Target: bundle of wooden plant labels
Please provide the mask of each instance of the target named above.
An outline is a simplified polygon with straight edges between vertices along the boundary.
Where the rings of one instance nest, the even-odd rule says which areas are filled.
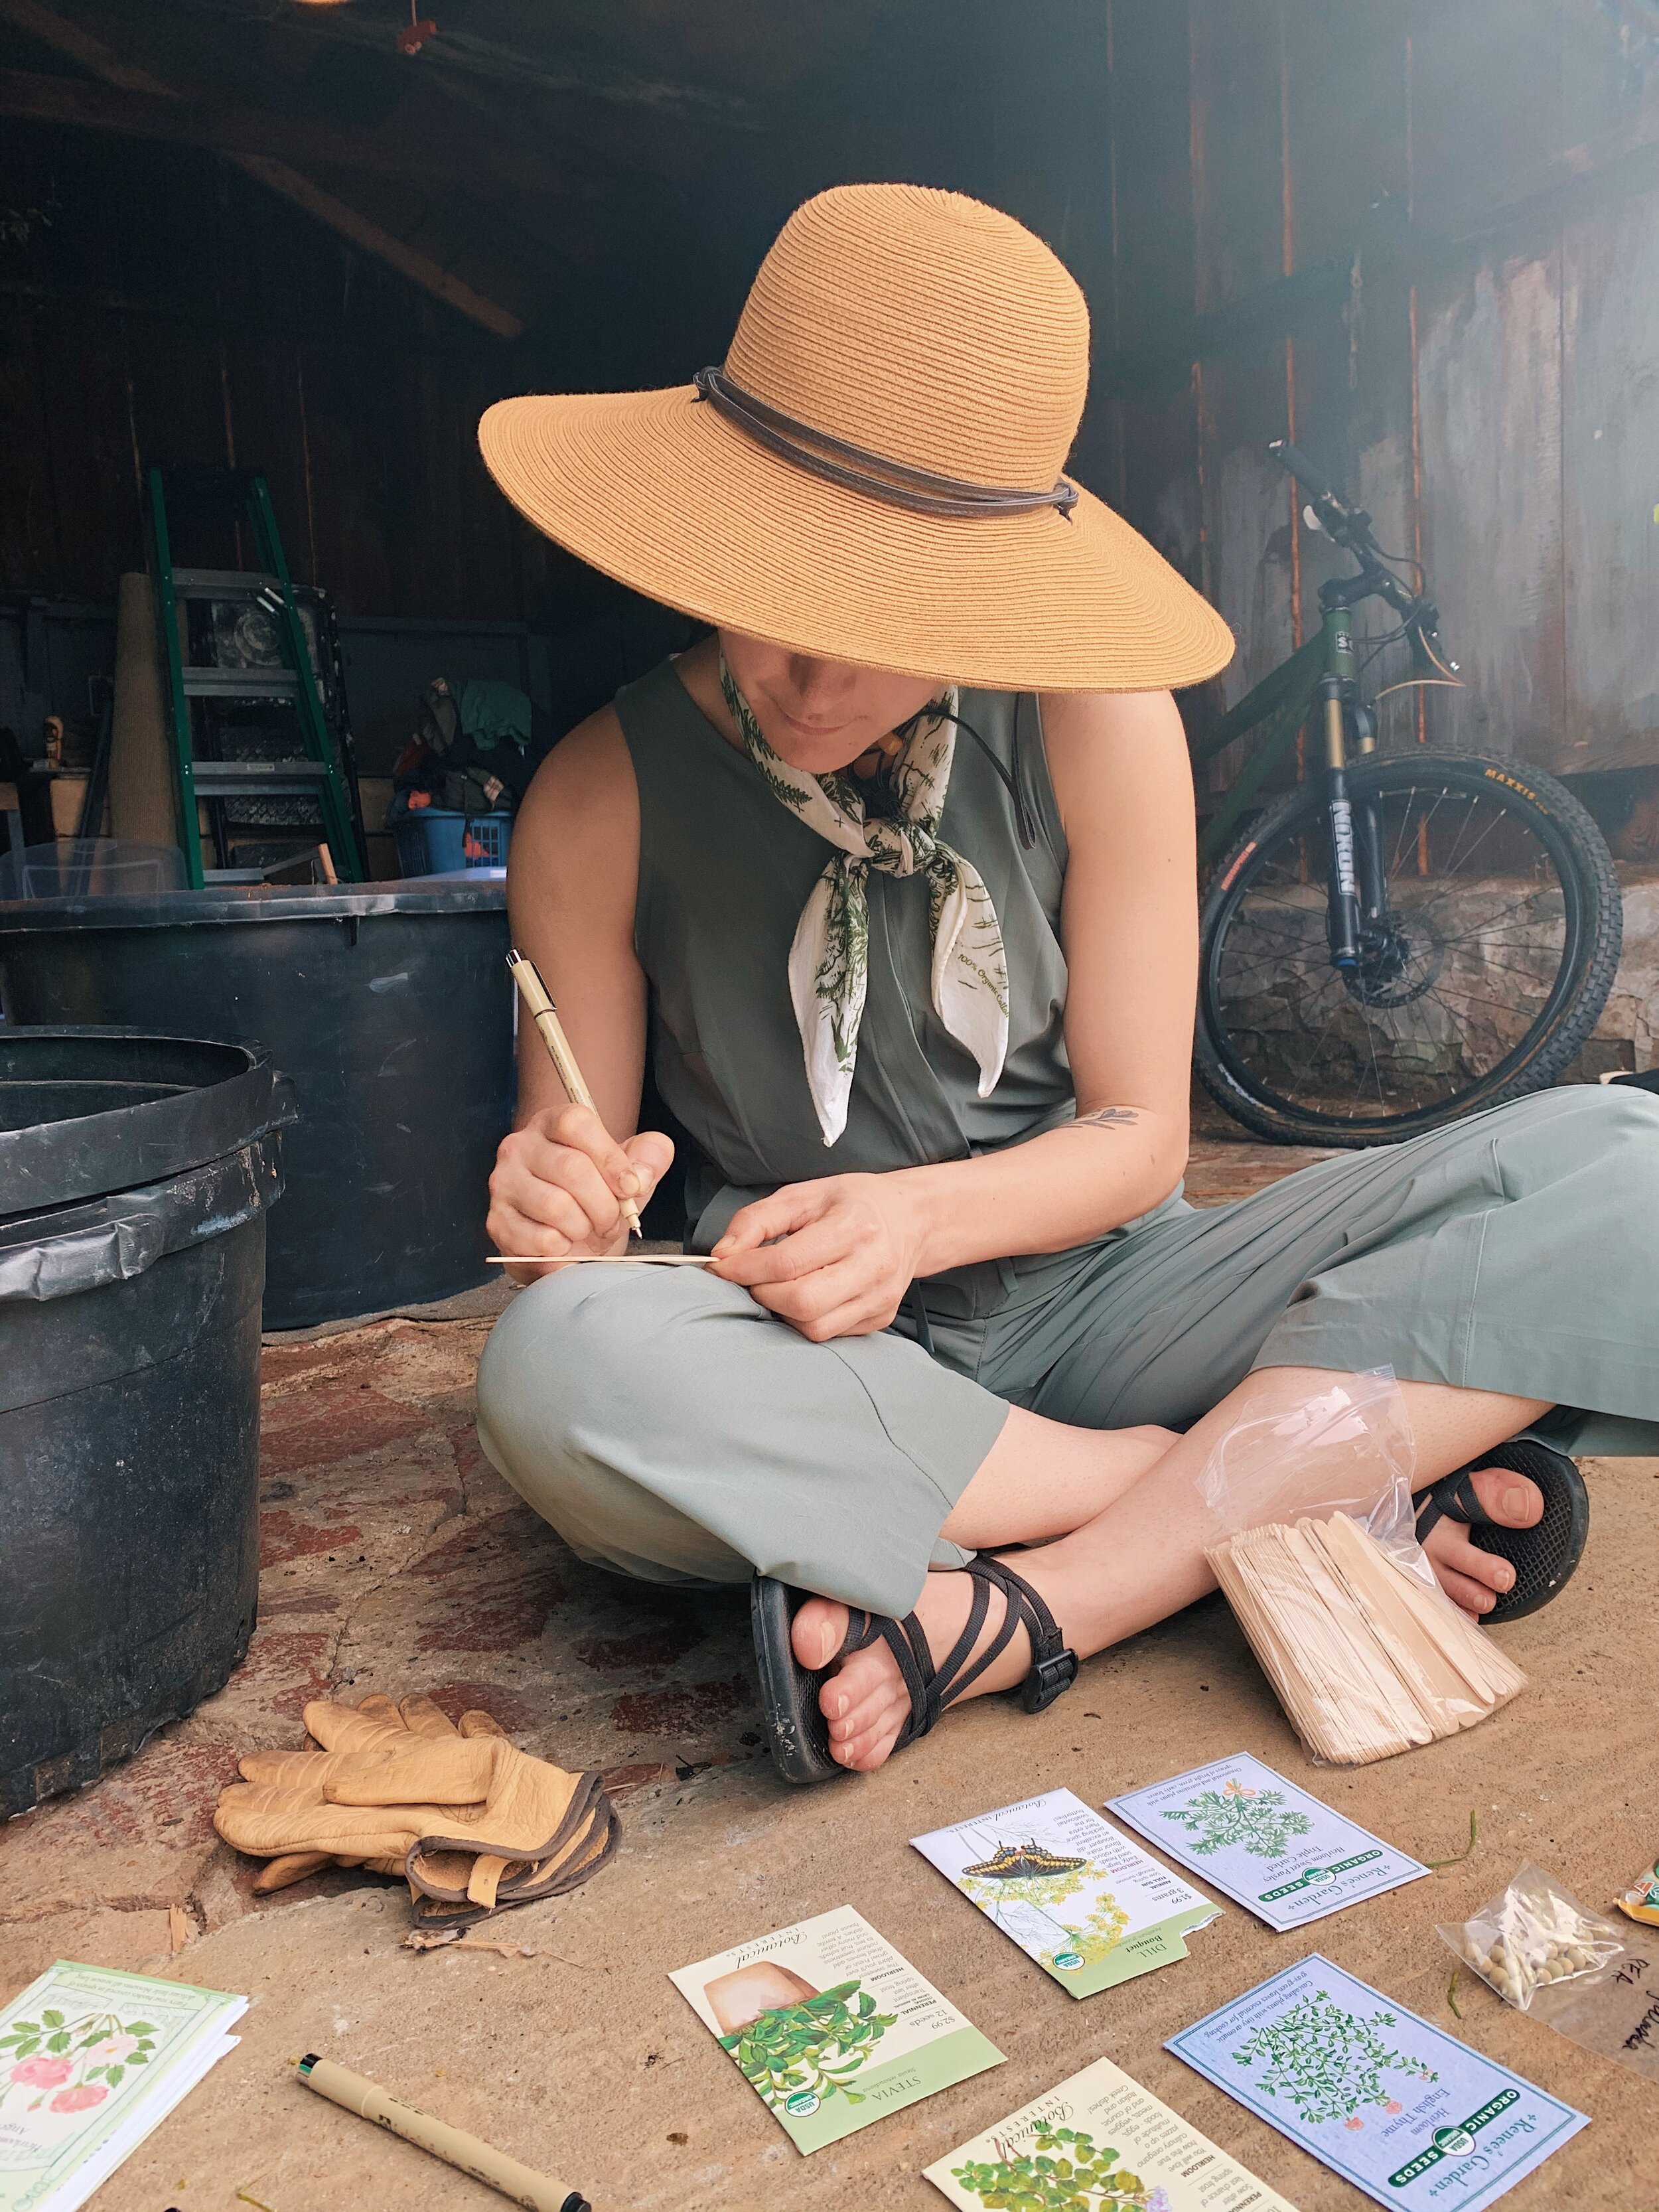
[[[1282,1706],[1314,1757],[1337,1765],[1368,1763],[1456,1733],[1482,1719],[1525,1686],[1525,1676],[1436,1585],[1424,1560],[1420,1572],[1403,1563],[1350,1515],[1339,1511],[1327,1517],[1273,1522],[1238,1532],[1208,1550],[1209,1562]]]

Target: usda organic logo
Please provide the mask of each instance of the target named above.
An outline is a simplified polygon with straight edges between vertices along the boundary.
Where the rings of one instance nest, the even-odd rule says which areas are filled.
[[[793,2094],[786,2101],[785,2109],[793,2117],[806,2117],[818,2109],[820,2100],[817,2094],[807,2090]]]
[[[1081,1969],[1085,1962],[1080,1954],[1073,1950],[1066,1950],[1054,1954],[1054,1963],[1057,1969],[1066,1972],[1073,1972]]]
[[[1472,2153],[1475,2148],[1473,2136],[1463,2127],[1442,2127],[1435,2130],[1432,2138],[1433,2145],[1443,2156],[1460,2157]]]

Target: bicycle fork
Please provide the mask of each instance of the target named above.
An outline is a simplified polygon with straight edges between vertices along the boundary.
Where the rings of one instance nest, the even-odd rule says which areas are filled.
[[[1352,680],[1332,673],[1320,682],[1328,814],[1330,835],[1330,866],[1328,882],[1328,935],[1333,963],[1346,977],[1358,973],[1365,934],[1380,927],[1386,912],[1386,877],[1382,857],[1380,826],[1375,805],[1364,803],[1355,809],[1347,788],[1347,698]],[[1346,632],[1340,629],[1334,642],[1337,654],[1352,659],[1352,649]],[[1361,754],[1375,750],[1375,734],[1362,728],[1358,742]]]

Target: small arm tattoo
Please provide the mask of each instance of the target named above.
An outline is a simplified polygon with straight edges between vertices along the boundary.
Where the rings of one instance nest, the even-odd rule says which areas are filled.
[[[1137,1123],[1140,1117],[1139,1110],[1115,1106],[1108,1106],[1076,1117],[1077,1126],[1094,1126],[1105,1127]]]

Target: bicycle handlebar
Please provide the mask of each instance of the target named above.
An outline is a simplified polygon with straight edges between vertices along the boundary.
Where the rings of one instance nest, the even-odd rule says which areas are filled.
[[[1310,495],[1320,528],[1360,562],[1363,578],[1370,592],[1384,599],[1409,621],[1426,604],[1395,577],[1370,530],[1370,516],[1338,495],[1306,456],[1287,440],[1274,440],[1269,442],[1267,451]]]
[[[1286,440],[1276,440],[1269,442],[1267,450],[1274,458],[1316,501],[1330,501],[1346,513],[1346,506],[1310,460],[1295,446]]]

